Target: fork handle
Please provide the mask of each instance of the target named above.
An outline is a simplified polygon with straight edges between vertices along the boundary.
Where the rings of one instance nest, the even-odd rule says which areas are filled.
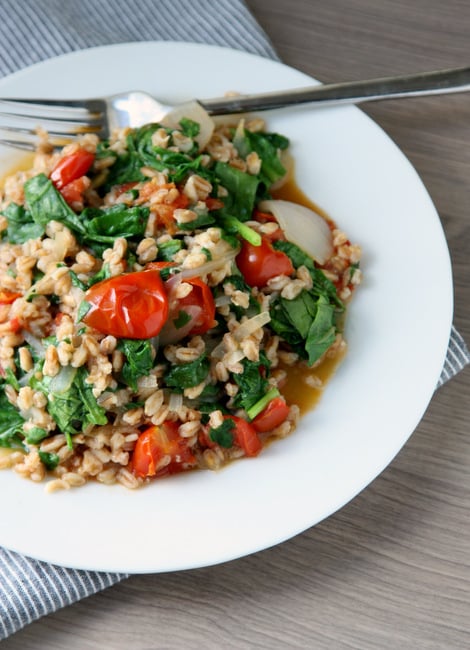
[[[470,91],[470,67],[463,67],[403,76],[386,77],[368,80],[313,86],[286,91],[228,97],[198,101],[212,115],[219,115],[252,111],[266,110],[310,103],[320,106],[328,106],[342,104],[353,104],[388,99]]]

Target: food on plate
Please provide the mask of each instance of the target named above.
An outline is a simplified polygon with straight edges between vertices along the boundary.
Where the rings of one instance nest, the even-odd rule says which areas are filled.
[[[215,123],[206,115],[196,121],[187,115],[133,129],[119,130],[107,142],[88,135],[56,152],[45,133],[28,168],[5,178],[0,209],[0,465],[38,482],[46,478],[48,491],[83,485],[89,480],[135,488],[154,478],[199,468],[216,469],[239,457],[256,457],[270,441],[290,435],[299,420],[299,406],[290,395],[302,392],[299,384],[293,391],[294,369],[308,392],[321,386],[321,368],[342,356],[345,346],[341,331],[347,302],[360,279],[360,251],[334,223],[318,213],[298,194],[293,199],[287,137],[266,130],[263,120],[246,116],[236,124]]]

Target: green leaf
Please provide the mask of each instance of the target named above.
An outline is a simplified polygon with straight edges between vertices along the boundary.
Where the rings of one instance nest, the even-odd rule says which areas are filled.
[[[17,378],[15,374],[10,367],[5,370],[5,376],[4,381],[12,386],[16,391],[20,391],[20,386]]]
[[[144,376],[148,376],[153,366],[154,352],[151,342],[147,340],[120,339],[116,349],[121,350],[126,358],[121,371],[121,380],[125,383],[135,392],[138,390],[137,382],[140,377]]]
[[[0,390],[0,447],[26,449],[23,440],[23,429],[24,419],[16,408],[8,400],[3,390]]]
[[[111,275],[110,268],[108,263],[104,263],[100,270],[89,279],[88,283],[89,287],[103,280],[108,279]]]
[[[27,443],[32,444],[37,444],[43,440],[51,434],[44,429],[39,427],[34,427],[28,431],[25,435],[25,439]]]
[[[305,348],[308,355],[308,362],[311,365],[322,356],[325,351],[334,343],[336,335],[336,329],[334,325],[334,306],[329,303],[325,297],[320,296],[317,303],[317,312],[313,320],[309,329],[306,341]]]
[[[335,317],[336,311],[335,305],[324,295],[316,296],[313,291],[309,292],[304,290],[291,301],[281,297],[272,304],[270,311],[271,318],[270,325],[274,332],[284,339],[302,358],[308,359],[308,363],[312,365],[331,345],[335,341],[336,331]]]
[[[176,329],[180,329],[186,325],[191,319],[192,318],[188,313],[183,310],[180,310],[176,319],[173,320]]]
[[[259,181],[257,177],[246,173],[225,163],[217,162],[215,166],[215,173],[218,180],[228,192],[228,196],[223,198],[224,208],[216,212],[222,216],[234,216],[240,221],[246,221],[251,218],[254,207]]]
[[[53,378],[44,375],[40,381],[34,374],[30,382],[31,387],[42,392],[47,398],[48,402],[46,407],[49,414],[54,420],[58,428],[66,437],[69,447],[72,447],[72,436],[80,432],[90,425],[102,425],[107,424],[106,410],[99,406],[93,394],[92,385],[86,382],[88,371],[83,367],[79,367],[76,372],[69,388],[62,392],[55,391],[51,385]],[[42,369],[42,362],[37,367]]]
[[[308,269],[313,281],[313,290],[316,295],[323,295],[329,298],[336,306],[339,310],[344,310],[344,305],[337,295],[337,291],[335,285],[326,276],[322,270],[316,267],[313,260],[299,247],[294,243],[282,240],[274,240],[273,247],[277,250],[284,252],[291,260],[293,265],[296,269],[303,265]]]
[[[243,315],[254,315],[260,313],[261,308],[259,303],[252,294],[251,288],[247,284],[241,274],[234,274],[223,279],[223,284],[230,284],[235,287],[235,289],[249,295],[249,305],[247,309],[232,303],[230,305],[230,309],[240,321]],[[224,295],[221,291],[219,295]]]
[[[224,448],[229,448],[233,446],[234,437],[233,432],[235,426],[235,422],[231,419],[227,417],[220,426],[215,428],[211,427],[209,430],[209,436],[212,441]]]
[[[93,392],[93,386],[85,381],[89,373],[82,367],[78,369],[74,384],[82,401],[83,409],[84,413],[83,428],[85,428],[89,425],[104,425],[108,423],[105,409],[98,404]]]
[[[106,209],[88,208],[82,212],[82,218],[87,220],[86,225],[87,232],[85,238],[88,243],[97,242],[112,245],[117,237],[129,239],[135,238],[139,239],[144,236],[149,214],[149,208],[145,207],[136,206],[128,208],[122,204],[118,204]]]
[[[56,468],[60,461],[58,454],[51,452],[44,452],[39,449],[38,454],[41,461],[45,466],[48,470],[52,470]]]
[[[44,230],[43,226],[35,222],[32,217],[31,213],[27,211],[24,207],[15,203],[11,203],[3,210],[2,214],[6,217],[8,222],[7,235],[8,241],[13,244],[22,244],[28,240],[40,238],[44,234]]]
[[[88,312],[91,308],[91,303],[87,302],[88,301],[83,300],[80,304],[77,311],[77,323],[81,322],[84,317]]]
[[[238,391],[233,399],[233,405],[237,408],[242,408],[247,411],[252,407],[268,392],[270,385],[267,378],[269,370],[270,364],[264,352],[260,352],[259,362],[251,361],[245,358],[242,362],[243,366],[243,372],[239,374],[232,373],[232,378],[239,387]]]
[[[282,164],[279,157],[278,150],[287,148],[289,144],[288,139],[283,136],[274,133],[252,132],[242,128],[241,123],[235,132],[233,142],[239,154],[242,158],[246,158],[249,154],[253,152],[257,153],[261,161],[261,168],[257,178],[268,188],[275,182],[281,178],[286,174],[286,170]]]
[[[199,214],[196,218],[191,221],[184,223],[179,223],[177,229],[187,231],[192,231],[198,229],[206,228],[215,224],[216,220],[214,216],[209,212],[204,212]]]
[[[69,274],[71,278],[72,285],[79,288],[85,292],[88,288],[87,284],[86,284],[81,280],[80,280],[78,276],[74,271],[70,270],[69,269]]]
[[[50,179],[42,173],[28,180],[24,185],[24,191],[26,203],[29,208],[34,222],[45,229],[48,223],[53,220],[62,223],[74,232],[80,235],[85,234],[85,228],[82,222],[75,212],[68,205],[60,193],[55,187]]]
[[[204,176],[208,174],[203,165],[202,155],[192,159],[191,155],[154,146],[152,142],[152,137],[156,130],[163,128],[170,136],[173,131],[156,123],[146,125],[130,132],[127,138],[127,150],[122,154],[117,155],[114,163],[110,168],[103,191],[107,192],[114,185],[136,181],[145,181],[149,178],[142,174],[141,169],[145,166],[161,171],[168,171],[169,180],[179,184],[187,177],[190,172],[196,172]]]
[[[170,239],[158,245],[157,261],[173,261],[173,257],[180,251],[183,245],[182,241],[178,239]]]
[[[182,118],[179,122],[180,127],[183,134],[188,137],[193,138],[199,134],[200,130],[200,124],[188,118]]]
[[[199,385],[208,375],[210,367],[210,363],[206,356],[202,355],[195,360],[191,362],[173,366],[165,376],[165,381],[167,386],[182,389],[193,387]]]

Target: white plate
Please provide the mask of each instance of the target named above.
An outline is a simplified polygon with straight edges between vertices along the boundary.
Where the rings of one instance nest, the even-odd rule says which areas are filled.
[[[89,485],[80,489],[47,495],[42,486],[22,479],[10,471],[0,472],[0,490],[3,495],[0,545],[37,558],[72,567],[112,571],[157,572],[201,567],[237,558],[284,541],[329,516],[355,496],[387,466],[417,426],[431,398],[444,361],[452,317],[452,281],[448,251],[438,215],[417,174],[402,153],[377,125],[353,106],[323,110],[283,110],[268,114],[269,128],[290,137],[300,187],[363,247],[364,282],[351,303],[346,332],[350,350],[315,410],[304,417],[295,435],[271,445],[260,457],[237,462],[217,473],[198,472],[154,482],[150,487],[134,492],[115,486]],[[170,101],[219,95],[230,89],[245,92],[265,91],[311,84],[313,79],[284,65],[241,52],[201,45],[162,42],[117,45],[78,52],[40,63],[0,81],[1,96],[88,97],[142,88]],[[4,172],[12,168],[11,152],[0,150],[0,168]]]

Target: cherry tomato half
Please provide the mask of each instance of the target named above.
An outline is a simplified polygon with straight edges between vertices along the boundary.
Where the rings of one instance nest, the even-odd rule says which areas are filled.
[[[257,432],[270,432],[284,422],[289,414],[290,410],[284,399],[279,396],[271,400],[265,409],[255,417],[251,423]]]
[[[262,450],[262,445],[257,433],[252,424],[237,416],[227,415],[223,419],[231,419],[235,425],[233,432],[236,444],[244,450],[246,456],[256,456]]]
[[[58,190],[60,190],[73,181],[85,175],[89,170],[93,163],[95,158],[94,154],[84,149],[78,149],[77,151],[60,159],[55,166],[51,173],[50,178]]]
[[[179,300],[179,307],[184,309],[185,306],[196,306],[201,307],[200,315],[194,320],[194,324],[188,335],[199,335],[203,334],[216,325],[215,316],[215,304],[211,289],[200,277],[186,279],[185,281],[193,287],[191,292],[186,296]]]
[[[157,269],[125,274],[104,280],[93,285],[85,294],[85,300],[92,306],[82,320],[88,325],[105,334],[109,334],[119,338],[143,339],[150,338],[157,335],[165,323],[168,316],[168,301],[163,282]]]
[[[76,203],[81,203],[83,200],[83,195],[85,191],[90,185],[90,181],[86,176],[82,176],[72,181],[59,190],[65,200],[69,205]]]
[[[183,471],[195,465],[196,459],[189,448],[187,439],[181,438],[178,432],[179,422],[166,421],[158,426],[151,426],[143,431],[137,440],[131,462],[131,469],[136,476],[143,478],[171,474]],[[162,459],[169,455],[171,459],[169,463],[162,463]]]
[[[186,296],[177,300],[176,304],[172,308],[168,318],[169,323],[177,319],[180,311],[185,311],[185,307],[198,307],[198,316],[194,318],[193,325],[189,331],[185,330],[185,336],[190,336],[203,334],[216,325],[215,314],[215,304],[211,289],[202,279],[198,277],[183,280],[192,286],[192,291]],[[165,261],[149,262],[145,269],[161,269],[173,266],[176,263]],[[171,297],[170,281],[167,286],[167,294]]]
[[[255,246],[245,240],[243,240],[241,249],[236,258],[236,263],[246,282],[249,286],[261,288],[265,286],[270,278],[280,275],[290,275],[295,271],[290,259],[284,252],[275,250],[267,237],[262,236],[262,241],[260,246]]]

